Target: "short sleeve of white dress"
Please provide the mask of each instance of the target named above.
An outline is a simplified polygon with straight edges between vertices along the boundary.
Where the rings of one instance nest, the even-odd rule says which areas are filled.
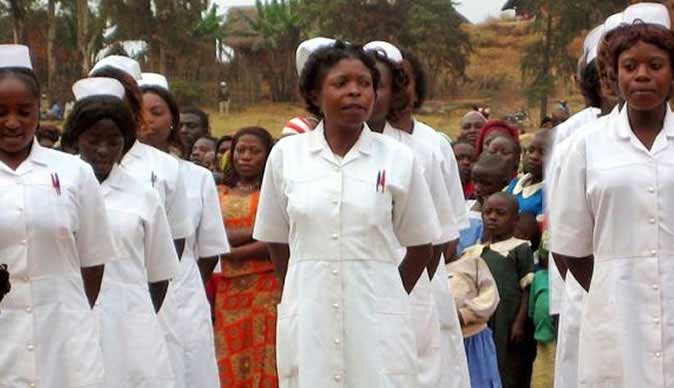
[[[452,205],[452,199],[446,189],[442,172],[441,163],[437,159],[435,153],[432,153],[432,164],[426,168],[426,176],[430,192],[434,202],[436,211],[440,225],[440,234],[434,244],[442,244],[457,239],[459,235],[458,223],[454,214],[455,211]]]
[[[228,253],[230,252],[230,246],[228,242],[217,190],[215,182],[210,173],[202,179],[202,186],[201,190],[203,209],[200,223],[197,227],[197,231],[196,235],[197,239],[197,253],[199,257],[211,257]]]
[[[148,192],[148,208],[147,217],[144,221],[144,227],[145,235],[144,244],[145,264],[148,278],[148,282],[157,282],[167,280],[172,278],[178,273],[178,259],[168,222],[160,201],[159,196],[155,191]]]
[[[550,221],[552,244],[552,251],[559,254],[572,257],[585,257],[593,254],[593,241],[594,219],[587,194],[587,165],[585,136],[579,136],[572,141],[566,149],[567,154],[558,167],[558,174],[554,193],[551,193],[550,212]]]
[[[107,215],[107,211],[100,187],[93,172],[89,166],[82,163],[80,169],[78,186],[78,213],[79,225],[75,238],[81,267],[90,267],[102,265],[116,258],[116,253]]]
[[[273,148],[268,159],[262,184],[253,236],[257,240],[266,242],[287,244],[289,240],[289,219],[287,211],[287,198],[284,193],[282,175],[283,177],[283,159],[282,146],[278,146]]]
[[[394,232],[401,246],[406,247],[422,245],[432,243],[440,233],[440,228],[433,201],[428,186],[425,181],[420,167],[416,158],[412,156],[411,166],[407,180],[408,184],[393,193],[393,224]]]
[[[194,227],[191,222],[188,199],[182,169],[179,169],[175,185],[167,195],[166,204],[166,214],[173,239],[182,239],[186,238],[192,234]]]

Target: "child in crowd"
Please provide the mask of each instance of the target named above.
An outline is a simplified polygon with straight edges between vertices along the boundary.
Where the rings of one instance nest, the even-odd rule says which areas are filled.
[[[501,190],[506,187],[510,178],[510,173],[509,166],[503,159],[487,153],[480,156],[472,169],[472,178],[475,199],[466,201],[466,206],[468,210],[469,226],[461,230],[459,241],[457,248],[457,257],[461,256],[466,248],[479,243],[483,233],[483,225],[481,213],[483,203],[489,196]]]
[[[505,160],[509,164],[510,178],[517,177],[519,171],[521,158],[521,147],[519,142],[510,136],[501,134],[497,134],[496,136],[490,139],[490,141],[486,147],[486,152],[496,155]]]
[[[48,148],[55,148],[61,136],[62,130],[55,125],[45,124],[40,124],[36,132],[36,138],[41,146]]]
[[[529,288],[533,279],[533,256],[529,242],[515,238],[513,234],[518,217],[518,206],[516,198],[509,193],[499,192],[489,197],[483,205],[482,214],[484,225],[483,243],[484,247],[481,256],[487,264],[496,282],[500,298],[500,302],[488,325],[493,331],[502,383],[504,388],[516,388],[529,387],[536,348],[533,338],[533,326],[528,318]]]
[[[518,219],[515,225],[514,236],[519,239],[525,240],[530,242],[531,249],[533,252],[537,252],[540,246],[541,240],[541,228],[538,217],[531,213],[524,213],[520,212]]]
[[[539,217],[543,216],[544,208],[544,163],[550,144],[550,132],[547,130],[541,130],[535,134],[531,142],[526,150],[525,159],[524,174],[514,179],[507,188],[508,192],[516,196],[521,213],[532,213]]]
[[[548,258],[547,239],[545,237],[538,253],[539,261],[539,268],[535,273],[530,293],[529,310],[529,316],[533,321],[535,330],[534,337],[537,343],[537,352],[535,361],[533,367],[532,384],[532,388],[546,388],[554,386],[556,343],[557,323],[554,318],[550,314],[550,291],[548,269]]]
[[[458,166],[465,199],[467,200],[474,199],[474,185],[471,178],[472,168],[475,163],[477,158],[475,146],[469,142],[465,141],[459,141],[453,145],[453,149]]]
[[[449,285],[455,300],[464,338],[464,343],[472,387],[482,387],[501,388],[501,383],[495,346],[492,331],[487,324],[499,304],[499,295],[495,281],[486,263],[480,256],[484,246],[476,245],[466,251],[460,259],[448,264],[447,268],[449,275]]]

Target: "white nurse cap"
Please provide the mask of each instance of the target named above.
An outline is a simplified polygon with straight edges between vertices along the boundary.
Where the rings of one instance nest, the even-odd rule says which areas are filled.
[[[0,44],[0,68],[23,68],[33,70],[30,57],[30,52],[28,47],[24,45],[4,44]]]
[[[400,51],[397,47],[390,43],[383,41],[374,41],[366,44],[363,48],[365,51],[379,53],[393,62],[399,64],[403,61],[403,57]]]
[[[87,78],[77,81],[72,88],[73,93],[77,101],[81,100],[88,97],[97,96],[113,96],[122,100],[125,95],[125,90],[122,84],[118,81],[116,79],[103,77],[94,77],[92,78]]]
[[[140,87],[145,86],[152,86],[162,88],[168,91],[170,91],[168,81],[164,75],[157,73],[142,73],[142,79],[137,82]]]
[[[316,51],[322,48],[327,47],[333,45],[336,41],[332,39],[321,37],[317,37],[305,41],[300,44],[297,48],[296,53],[296,67],[298,75],[300,75],[306,63],[311,55]]]
[[[138,62],[128,57],[116,55],[112,55],[104,58],[97,62],[90,72],[89,74],[90,76],[98,70],[106,67],[110,67],[115,68],[124,72],[130,75],[137,81],[142,79],[142,75],[140,66]]]
[[[587,64],[593,61],[597,56],[598,48],[604,29],[604,24],[598,26],[588,33],[585,39],[584,43],[584,47],[585,63]]]
[[[671,29],[671,21],[668,9],[665,5],[657,3],[652,3],[647,2],[643,3],[634,4],[626,8],[623,12],[623,18],[622,25],[629,25],[642,23],[656,25],[667,29]]]

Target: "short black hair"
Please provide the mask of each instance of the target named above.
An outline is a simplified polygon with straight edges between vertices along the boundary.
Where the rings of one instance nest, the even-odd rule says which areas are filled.
[[[483,152],[479,157],[473,166],[473,169],[478,168],[493,169],[504,175],[504,181],[509,181],[511,177],[511,172],[509,168],[508,164],[505,160],[498,156],[487,152]]]
[[[180,110],[179,114],[191,114],[195,115],[199,118],[201,126],[208,132],[210,131],[210,119],[208,114],[202,110],[198,108],[193,106],[189,106]]]
[[[428,84],[426,71],[420,59],[411,51],[407,49],[402,49],[401,51],[404,58],[411,66],[415,83],[415,90],[417,98],[413,107],[417,109],[421,108],[426,100],[428,95]]]
[[[259,127],[245,127],[240,129],[239,129],[233,137],[232,142],[232,152],[229,152],[228,157],[228,164],[230,167],[224,172],[223,183],[224,184],[229,187],[235,187],[239,180],[239,176],[234,165],[234,150],[240,138],[245,135],[252,135],[258,138],[262,142],[265,149],[265,160],[264,165],[266,166],[267,159],[274,145],[274,140],[272,136],[265,128]],[[261,175],[264,176],[264,166]]]
[[[602,99],[599,72],[596,59],[595,59],[581,69],[580,74],[579,85],[581,93],[586,101],[586,105],[593,107],[600,108]]]
[[[122,84],[125,90],[125,100],[128,104],[134,116],[136,124],[136,130],[140,131],[145,129],[146,125],[144,114],[144,110],[142,93],[135,79],[129,73],[111,66],[105,66],[91,73],[89,77],[104,77],[116,79],[118,81]]]
[[[508,192],[503,191],[499,191],[489,196],[488,200],[494,197],[500,198],[504,200],[509,206],[513,212],[513,214],[518,214],[519,212],[519,204],[517,198],[512,194]]]
[[[353,59],[360,60],[368,69],[371,74],[375,94],[379,84],[380,76],[375,64],[374,58],[363,50],[362,46],[337,41],[333,45],[321,48],[312,54],[305,64],[301,73],[299,81],[299,91],[305,102],[306,110],[310,113],[318,117],[324,117],[319,107],[314,103],[313,97],[320,88],[328,71],[343,59]]]
[[[78,101],[75,104],[72,112],[68,117],[64,127],[64,133],[62,141],[65,140],[67,145],[73,146],[77,144],[78,138],[88,129],[98,122],[102,120],[108,119],[113,121],[121,131],[124,138],[124,154],[132,147],[136,140],[136,121],[132,112],[126,103],[114,96],[101,95],[99,96],[91,96]]]
[[[29,91],[34,97],[38,99],[38,106],[40,102],[41,93],[39,81],[35,73],[31,70],[26,68],[14,67],[8,67],[6,68],[0,68],[0,79],[8,77],[13,77],[23,82]]]
[[[160,97],[167,105],[171,114],[172,119],[171,120],[172,128],[169,133],[168,144],[178,148],[182,149],[182,145],[178,136],[178,132],[180,128],[180,118],[179,116],[180,112],[177,101],[172,93],[165,88],[153,85],[145,85],[140,87],[142,94],[151,93]]]

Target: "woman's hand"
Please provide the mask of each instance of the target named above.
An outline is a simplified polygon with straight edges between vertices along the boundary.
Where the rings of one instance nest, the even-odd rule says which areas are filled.
[[[512,325],[510,335],[510,343],[517,345],[524,341],[525,333],[525,328],[524,330],[525,324],[524,319],[520,319],[519,318],[515,319]]]

